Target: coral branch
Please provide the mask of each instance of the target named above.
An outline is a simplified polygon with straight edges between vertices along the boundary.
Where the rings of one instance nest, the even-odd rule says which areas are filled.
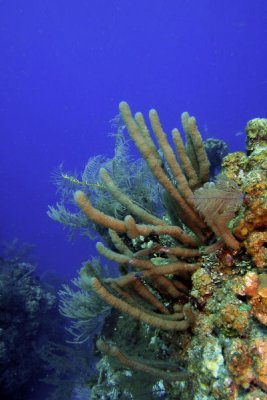
[[[113,345],[111,346],[109,345],[101,339],[98,339],[97,344],[98,349],[109,356],[114,357],[122,364],[126,367],[135,370],[144,372],[157,377],[159,379],[165,380],[169,382],[174,381],[181,381],[188,380],[190,376],[188,372],[181,371],[177,372],[171,372],[156,368],[149,365],[140,360],[131,358],[127,356],[117,347]]]
[[[189,322],[186,320],[179,321],[175,321],[163,319],[160,315],[157,317],[153,316],[142,310],[132,306],[121,299],[117,298],[106,289],[97,278],[91,278],[91,284],[93,288],[103,300],[105,300],[107,303],[123,312],[124,312],[130,315],[134,318],[138,319],[155,327],[156,328],[164,330],[171,330],[182,331],[186,330],[189,326]]]

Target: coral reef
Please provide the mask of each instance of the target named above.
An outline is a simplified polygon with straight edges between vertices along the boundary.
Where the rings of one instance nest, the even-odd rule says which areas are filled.
[[[193,275],[192,280],[193,285],[191,293],[195,298],[201,310],[194,329],[194,336],[188,350],[188,367],[192,372],[196,371],[196,363],[202,371],[210,364],[210,360],[205,361],[203,353],[213,342],[221,359],[216,361],[217,374],[210,373],[208,380],[203,373],[196,373],[195,398],[220,399],[261,399],[266,398],[267,363],[265,355],[267,334],[266,279],[267,256],[266,249],[266,229],[267,225],[266,212],[267,203],[266,154],[267,146],[266,137],[266,120],[254,119],[247,124],[247,154],[238,152],[229,155],[224,158],[222,166],[224,176],[234,181],[240,188],[243,194],[243,205],[238,214],[231,222],[232,231],[240,244],[239,252],[229,253],[228,249],[222,249],[218,252],[203,259],[203,267]],[[195,362],[197,356],[199,363]]]
[[[91,334],[101,330],[101,313],[106,316],[110,308],[107,304],[102,302],[95,293],[83,292],[79,287],[75,289],[65,284],[60,292],[64,306],[61,310],[57,297],[57,291],[62,282],[57,276],[51,273],[42,274],[42,279],[36,275],[36,269],[33,263],[32,246],[25,244],[20,244],[16,239],[11,242],[5,243],[1,249],[0,268],[0,398],[5,400],[53,399],[58,400],[90,398],[88,386],[89,381],[96,372],[91,364],[95,364],[88,343],[80,343]],[[79,337],[75,336],[74,341],[79,342],[79,346],[69,343],[63,343],[68,338],[63,325],[69,323],[58,312],[59,307],[62,314],[66,314],[74,320],[68,329],[73,336],[79,327]],[[93,317],[90,325],[90,312]]]
[[[241,241],[247,252],[251,255],[253,262],[258,268],[262,269],[266,267],[267,259],[267,251],[266,247],[267,239],[266,227],[267,223],[267,180],[266,176],[267,172],[267,150],[266,146],[267,136],[267,119],[254,119],[248,123],[246,128],[247,136],[247,157],[243,156],[243,161],[239,164],[236,172],[238,184],[240,185],[245,196],[246,206],[238,224],[234,228],[235,236]],[[223,164],[225,176],[232,176],[233,162],[226,157]]]
[[[128,158],[125,162],[116,156],[112,170],[109,163],[99,168],[99,175],[94,178],[99,188],[87,189],[80,181],[72,182],[72,187],[80,189],[75,194],[75,200],[84,214],[108,244],[98,242],[97,249],[101,256],[120,265],[120,276],[106,279],[88,262],[80,271],[80,282],[85,293],[92,291],[123,315],[112,319],[115,330],[104,325],[98,347],[104,354],[99,366],[101,374],[91,393],[92,399],[117,398],[137,398],[131,389],[141,373],[154,378],[147,386],[146,398],[154,399],[163,396],[168,399],[237,400],[262,399],[267,397],[267,259],[266,255],[267,195],[266,190],[267,122],[262,119],[251,120],[247,126],[247,153],[234,153],[225,157],[222,164],[222,174],[213,182],[209,182],[209,161],[194,118],[182,113],[182,124],[187,142],[185,146],[177,129],[172,132],[176,154],[167,139],[156,111],[151,110],[149,115],[152,129],[158,143],[159,152],[141,112],[133,116],[129,107],[124,101],[120,106],[121,116],[133,141],[141,153],[151,174],[151,198],[148,192],[139,199],[133,171],[130,167],[116,174],[116,168],[131,162]],[[161,362],[161,366],[152,365],[151,354],[144,360],[145,350],[137,345],[148,340],[148,350],[156,343],[154,362]],[[123,321],[127,321],[127,333],[132,327],[138,329],[134,348],[130,347],[131,333],[126,336]],[[50,216],[60,221],[60,211],[50,208]],[[163,390],[156,393],[153,389],[156,384]],[[129,172],[129,182],[126,188],[121,183],[126,181]],[[129,385],[123,397],[120,389]],[[144,162],[139,164],[144,172],[146,170]]]
[[[58,317],[56,299],[56,292],[41,283],[34,274],[35,266],[29,262],[29,245],[19,245],[19,241],[15,240],[5,246],[0,257],[0,297],[1,301],[0,310],[0,395],[1,399],[19,400],[29,398],[34,392],[40,378],[44,372],[44,365],[39,354],[39,350],[46,341],[55,339],[57,325],[56,321]]]
[[[79,344],[79,346],[75,345],[72,343],[63,343],[62,339],[55,342],[50,342],[43,346],[40,353],[47,370],[45,377],[42,380],[53,389],[46,398],[50,400],[65,400],[69,399],[74,400],[83,400],[90,399],[90,391],[88,385],[91,380],[95,372],[93,366],[96,362],[93,357],[88,344]]]

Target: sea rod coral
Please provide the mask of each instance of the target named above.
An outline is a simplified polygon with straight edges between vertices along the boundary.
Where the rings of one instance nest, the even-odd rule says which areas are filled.
[[[110,280],[104,284],[98,277],[87,279],[87,268],[81,270],[81,278],[112,306],[157,328],[182,331],[188,329],[194,322],[194,313],[190,304],[179,303],[179,299],[186,297],[191,274],[202,265],[194,260],[202,254],[208,254],[226,244],[231,250],[238,250],[239,244],[227,227],[227,223],[240,204],[241,195],[237,187],[228,190],[228,181],[222,179],[217,183],[207,184],[200,189],[196,189],[208,181],[209,174],[209,163],[194,118],[185,113],[181,116],[188,143],[187,152],[177,129],[173,130],[173,137],[181,163],[181,167],[163,130],[156,110],[151,110],[149,115],[152,128],[167,163],[165,167],[152,139],[141,113],[137,113],[133,119],[128,103],[122,102],[120,106],[121,115],[133,140],[153,173],[165,190],[166,203],[171,210],[170,216],[175,206],[179,223],[173,225],[149,213],[131,201],[130,197],[121,192],[105,169],[100,169],[100,175],[107,190],[131,212],[121,221],[96,209],[82,191],[75,192],[75,200],[90,220],[109,229],[110,237],[116,250],[108,249],[102,242],[97,243],[97,249],[100,254],[108,259],[128,267],[129,272],[118,278]],[[134,240],[140,237],[151,238],[147,247],[135,252],[125,245],[122,235]],[[167,308],[162,300],[166,297],[176,302],[177,313],[172,306]],[[139,298],[152,305],[156,312],[141,305]],[[231,210],[225,208],[225,198],[232,206]],[[139,218],[144,223],[137,223],[133,215]],[[205,210],[200,204],[207,203],[208,199],[208,205]],[[216,234],[220,239],[216,240]]]
[[[267,348],[266,327],[267,323],[266,232],[266,120],[253,120],[248,123],[248,153],[234,153],[224,158],[222,174],[213,182],[209,182],[209,163],[195,118],[186,113],[182,113],[182,125],[186,138],[185,145],[177,128],[172,131],[173,147],[169,142],[155,110],[150,110],[149,117],[155,142],[142,114],[138,113],[133,116],[127,103],[121,102],[120,113],[130,135],[159,186],[159,198],[162,202],[164,211],[158,215],[145,205],[144,199],[131,198],[132,190],[125,191],[110,169],[100,168],[97,184],[121,207],[120,215],[96,207],[91,200],[90,193],[79,190],[75,192],[75,201],[86,216],[99,229],[107,244],[97,242],[97,249],[100,255],[120,265],[121,274],[114,278],[104,278],[88,263],[81,269],[80,278],[83,290],[93,290],[107,303],[125,315],[148,327],[146,335],[150,335],[152,344],[160,331],[160,347],[167,348],[170,364],[174,359],[178,370],[169,373],[169,379],[160,367],[151,367],[136,354],[134,359],[118,347],[120,329],[117,323],[117,334],[103,331],[104,337],[97,342],[99,349],[110,358],[114,357],[130,370],[138,369],[163,380],[168,399],[242,399],[265,398],[267,390]],[[107,365],[102,365],[102,373],[108,374]],[[107,342],[115,338],[115,345]]]

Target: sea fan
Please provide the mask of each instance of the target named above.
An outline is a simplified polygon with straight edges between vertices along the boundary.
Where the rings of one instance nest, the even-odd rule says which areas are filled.
[[[215,182],[207,182],[200,188],[195,191],[193,196],[195,205],[199,212],[203,215],[206,220],[209,219],[223,218],[224,222],[227,223],[233,218],[236,212],[242,204],[243,200],[243,195],[240,189],[237,184],[233,181],[222,175],[219,175]]]

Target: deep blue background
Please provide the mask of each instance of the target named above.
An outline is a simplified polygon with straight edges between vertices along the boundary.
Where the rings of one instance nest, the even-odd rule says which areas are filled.
[[[122,100],[127,100],[135,111],[147,112],[152,107],[158,110],[166,131],[178,125],[180,112],[187,110],[197,117],[199,126],[205,137],[214,136],[228,141],[231,150],[243,149],[245,137],[236,133],[242,131],[247,121],[254,117],[267,117],[267,0],[190,0],[186,1],[174,0],[117,0],[1,0],[0,5],[0,178],[1,240],[11,240],[15,237],[35,244],[38,261],[42,271],[51,270],[62,273],[68,280],[80,266],[80,262],[94,253],[94,245],[87,239],[81,239],[71,244],[61,226],[46,216],[47,204],[55,204],[57,199],[50,173],[63,161],[67,170],[81,170],[91,156],[99,154],[112,154],[113,140],[106,135],[110,130],[108,121],[118,113],[117,104]]]

